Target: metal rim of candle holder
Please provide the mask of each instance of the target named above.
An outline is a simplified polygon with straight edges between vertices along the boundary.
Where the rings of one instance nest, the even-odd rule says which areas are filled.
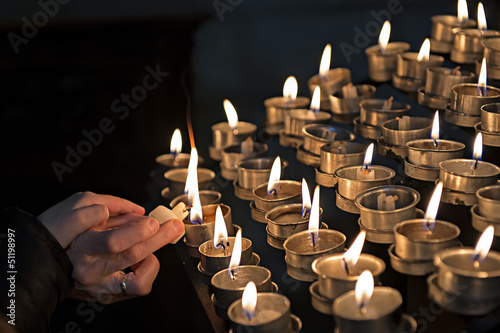
[[[337,183],[337,181],[336,177],[332,174],[327,173],[323,172],[317,168],[315,170],[315,179],[316,183],[322,186],[327,187],[335,187]]]
[[[368,144],[364,144],[355,142],[335,142],[331,144],[322,146],[320,153],[320,172],[327,174],[333,174],[337,168],[349,165],[362,165]],[[334,152],[338,148],[345,148],[345,150],[355,150],[355,152],[346,152],[345,154],[341,152]]]
[[[222,196],[220,192],[212,190],[201,190],[200,192],[199,190],[200,201],[202,206],[214,204],[219,204]],[[187,194],[183,194],[174,198],[169,204],[170,207],[173,208],[178,204],[182,202],[188,205],[188,198]]]
[[[252,191],[255,187],[260,185],[268,181],[272,166],[276,157],[270,156],[266,156],[268,157],[252,158],[241,160],[237,163],[238,175],[238,184],[243,188]],[[285,171],[289,164],[289,162],[281,158],[281,175],[285,175]],[[253,198],[253,191],[252,193],[252,200]]]
[[[403,159],[407,157],[407,147],[405,146],[396,146],[390,145],[385,143],[385,139],[384,136],[380,136],[377,140],[377,152],[381,155],[386,157],[395,158],[401,158]]]
[[[185,238],[184,236],[183,241],[186,247],[186,251],[190,257],[192,257],[198,259],[200,258],[199,245],[192,245],[188,243],[186,237]],[[233,232],[231,233],[227,233],[231,236],[232,236],[236,235],[237,231],[241,231],[242,230],[240,226],[236,224],[233,224]]]
[[[215,255],[209,252],[209,250],[214,249],[213,240],[214,239],[210,239],[199,246],[200,258],[201,267],[203,271],[209,275],[213,275],[218,272],[228,267],[231,257],[231,253],[224,253],[224,256]],[[243,237],[242,240],[241,265],[246,265],[251,264],[253,260],[253,245],[251,240]],[[232,240],[234,245],[235,236],[229,236],[228,239],[228,243]]]
[[[450,57],[451,61],[452,61],[459,64],[472,64],[474,63],[476,59],[481,58],[483,54],[482,52],[470,52],[462,51],[453,47],[451,49]]]
[[[440,41],[433,38],[429,38],[430,42],[430,51],[434,53],[447,54],[451,52],[452,44],[450,40],[450,42],[446,41]]]
[[[356,89],[358,97],[351,97],[347,98],[343,96],[342,90],[340,90],[334,94],[330,95],[329,94],[329,98],[331,106],[330,110],[331,110],[333,114],[345,114],[360,113],[360,102],[366,99],[374,98],[376,89],[374,85],[362,84],[359,85],[353,85]]]
[[[477,204],[477,199],[474,192],[466,192],[454,191],[443,187],[443,191],[441,197],[441,202],[459,206],[471,206]],[[436,180],[436,183],[440,180]]]
[[[319,293],[319,281],[314,281],[309,287],[309,291],[311,295],[311,303],[314,309],[319,312],[328,315],[333,315],[333,302],[334,300],[324,296]]]
[[[483,40],[484,54],[484,58],[486,58],[488,64],[494,65],[496,66],[500,66],[500,37],[494,37]]]
[[[390,257],[391,266],[398,272],[406,275],[419,276],[423,276],[436,271],[436,267],[434,265],[432,260],[405,260],[396,255],[395,250],[395,244],[391,244],[388,250],[388,253]]]
[[[443,187],[452,191],[468,193],[475,192],[482,187],[496,184],[498,180],[498,176],[500,173],[500,168],[494,164],[488,162],[480,161],[476,162],[479,168],[482,164],[490,169],[488,173],[479,175],[475,174],[470,174],[464,175],[456,172],[451,168],[454,164],[459,163],[470,164],[472,168],[473,160],[467,159],[451,159],[439,163],[440,171],[440,179],[443,183]]]
[[[438,168],[415,165],[408,161],[408,156],[404,160],[404,172],[408,177],[423,181],[431,181],[433,182],[439,179],[439,175],[440,169]]]
[[[280,223],[276,222],[276,219],[281,216],[285,215],[288,213],[302,213],[302,203],[296,203],[294,204],[288,204],[279,206],[272,209],[266,212],[265,217],[267,221],[268,227],[268,231],[274,236],[278,238],[286,238],[296,233],[298,228],[303,228],[303,230],[307,230],[307,226],[309,222],[309,217],[301,217],[301,219],[296,221],[291,221],[287,223]],[[323,213],[323,210],[320,206],[319,211],[319,220],[321,221]],[[303,231],[299,229],[298,231]]]
[[[217,161],[221,161],[222,157],[222,153],[221,149],[219,149],[215,147],[210,145],[209,148],[209,156],[212,160]]]
[[[368,59],[369,76],[372,81],[379,82],[387,82],[391,80],[393,72],[396,70],[397,62],[397,55],[409,51],[410,45],[404,42],[392,42],[388,43],[386,51],[383,53],[380,52],[380,45],[374,45],[365,49],[365,53]]]
[[[500,103],[489,103],[491,104],[486,104],[481,107],[481,127],[483,131],[488,132],[495,134],[500,135]]]
[[[366,99],[360,102],[360,123],[365,125],[372,126],[380,127],[387,121],[398,117],[402,117],[407,115],[411,108],[409,104],[397,101],[393,101],[390,109],[386,110],[382,109],[383,105],[387,101],[383,99],[371,98],[373,99]]]
[[[489,226],[492,225],[494,228],[494,235],[496,236],[500,236],[500,221],[487,218],[481,215],[479,209],[478,205],[476,204],[471,207],[472,223],[472,225],[477,231],[482,232]]]
[[[325,234],[329,236],[331,241],[336,240],[338,242],[331,244],[331,248],[323,249],[319,251],[314,252],[314,256],[318,256],[314,258],[316,258],[323,255],[343,251],[346,239],[345,235],[339,231],[332,229],[319,229],[319,236],[321,240],[321,234]],[[302,231],[291,236],[287,240],[284,245],[286,249],[288,255],[290,255],[291,263],[292,264],[300,263],[303,257],[309,257],[313,254],[304,254],[300,252],[293,250],[289,248],[291,244],[298,241],[300,238],[305,236],[309,237],[310,231],[306,230],[307,231]],[[311,262],[315,260],[311,260]]]
[[[337,192],[344,198],[354,202],[358,194],[374,187],[381,186],[388,186],[397,173],[391,168],[379,165],[373,165],[369,168],[377,174],[380,172],[378,179],[372,179],[362,180],[347,178],[348,174],[351,170],[355,170],[361,168],[361,166],[345,166],[337,169],[334,173],[338,180]]]
[[[452,86],[463,83],[473,83],[476,79],[476,75],[472,72],[460,69],[460,75],[453,74],[456,69],[444,67],[428,67],[426,70],[426,82],[424,92],[432,96],[438,96],[442,98],[446,98],[450,99],[452,95]],[[442,109],[447,106],[445,104]]]
[[[323,100],[329,101],[328,96],[337,92],[343,86],[348,84],[352,82],[350,69],[346,68],[339,67],[337,68],[329,69],[326,82],[317,74],[313,76],[309,79],[307,83],[311,94],[312,95],[316,86],[320,86],[321,92],[320,90],[321,95],[322,105],[324,105]]]
[[[223,147],[221,155],[222,156],[222,160],[220,164],[221,168],[223,167],[227,170],[236,171],[237,169],[237,164],[240,160],[258,157],[264,157],[268,150],[268,146],[269,145],[257,142],[253,142],[253,151],[246,155],[241,152],[241,141],[240,143],[228,145]]]
[[[393,86],[400,90],[407,92],[414,92],[418,91],[419,88],[424,86],[425,84],[425,80],[423,79],[415,79],[407,77],[403,77],[393,72],[392,79]]]
[[[421,81],[425,82],[427,71],[425,70],[429,67],[434,67],[441,66],[445,59],[441,56],[433,54],[430,54],[428,60],[418,61],[418,52],[406,52],[397,56],[397,66],[395,74],[397,75],[399,79],[411,79],[410,83],[411,82],[415,83]]]
[[[260,210],[255,207],[255,202],[253,201],[252,200],[249,204],[251,211],[251,215],[252,219],[256,221],[256,222],[268,224],[265,218],[265,215],[266,211]]]
[[[381,131],[380,127],[376,126],[373,126],[361,123],[360,118],[361,117],[356,117],[353,122],[354,124],[354,132],[359,135],[360,135],[365,138],[373,140],[377,140],[381,135]]]
[[[472,19],[469,19],[463,23],[457,23],[457,16],[447,15],[435,15],[431,17],[432,24],[431,37],[439,41],[453,42],[453,28],[472,28],[476,26],[476,21]]]
[[[457,84],[452,87],[451,104],[446,108],[459,114],[464,114],[470,116],[481,117],[481,109],[483,105],[488,104],[496,103],[500,102],[500,88],[487,85],[487,96],[482,96],[476,95],[478,87],[478,84],[474,83],[463,83]],[[475,124],[474,122],[471,127]]]
[[[175,197],[180,195],[184,193],[185,182],[186,182],[188,170],[187,168],[174,168],[176,169],[171,169],[165,172],[164,176],[167,180],[169,184],[168,189],[169,187],[170,194]],[[206,189],[210,189],[212,182],[215,178],[215,174],[212,170],[204,168],[197,168],[198,178],[198,185],[200,190]],[[181,181],[172,178],[174,174],[178,174],[182,175],[183,180]]]
[[[461,158],[465,149],[465,145],[459,142],[448,140],[438,140],[438,145],[441,144],[447,145],[446,149],[442,150],[434,147],[431,139],[420,139],[408,142],[406,145],[408,149],[408,161],[412,166],[416,166],[430,168],[439,168],[439,162],[450,159]],[[429,143],[429,146],[425,146],[424,143]]]
[[[295,99],[293,103],[287,104],[284,97],[278,96],[279,97],[274,97],[264,100],[264,105],[266,109],[266,122],[272,125],[277,124],[283,123],[283,113],[290,109],[296,109],[305,108],[310,104],[310,99],[306,97],[298,96]]]
[[[434,265],[444,272],[446,272],[446,278],[450,280],[450,284],[445,285],[441,285],[441,287],[449,287],[453,288],[459,285],[457,279],[464,278],[500,278],[500,267],[494,270],[488,270],[488,274],[481,274],[481,270],[472,270],[459,268],[450,266],[445,262],[447,257],[451,255],[470,255],[471,260],[473,258],[474,248],[470,247],[456,247],[452,248],[448,248],[438,251],[434,256]],[[488,251],[487,257],[491,256],[500,261],[500,253],[493,251]],[[500,290],[496,289],[490,291],[490,293],[495,292],[500,295]],[[453,291],[452,289],[447,291]]]
[[[320,155],[320,151],[322,146],[330,144],[334,142],[349,142],[355,140],[356,137],[355,134],[350,131],[340,127],[336,127],[331,125],[325,124],[308,124],[302,128],[304,139],[304,144],[303,146],[305,150],[316,155]],[[317,135],[318,129],[321,133],[322,136],[326,131],[335,134],[332,139],[328,139]]]
[[[406,148],[406,143],[416,140],[430,137],[432,125],[432,119],[425,117],[409,117],[409,120],[411,129],[406,130],[402,130],[396,129],[396,124],[399,124],[399,118],[392,119],[385,121],[382,125],[382,135],[387,144],[393,146],[405,146]]]
[[[220,166],[221,174],[222,178],[233,181],[238,179],[238,170],[236,169],[227,169],[222,161],[219,165]]]
[[[500,210],[500,184],[497,184],[484,187],[481,188],[476,191],[476,195],[478,203],[478,212],[480,212],[480,215],[494,222],[500,223],[500,216],[497,214]]]
[[[425,92],[425,87],[421,87],[417,89],[418,97],[418,103],[432,109],[435,109],[444,110],[446,107],[450,102],[450,98],[430,93]]]
[[[302,322],[299,317],[291,313],[290,312],[291,326],[291,333],[298,333],[301,331],[302,327]],[[229,333],[239,333],[234,331],[231,327],[229,330]]]
[[[273,247],[277,249],[284,250],[284,246],[283,245],[287,238],[281,237],[275,235],[270,232],[268,226],[266,226],[267,240],[268,244]],[[329,229],[328,225],[322,221],[320,229]]]
[[[331,113],[323,111],[314,112],[308,109],[293,109],[285,113],[284,118],[284,134],[288,136],[294,136],[298,137],[303,138],[302,128],[309,124],[329,124],[331,117]],[[313,117],[309,116],[312,112]]]
[[[205,270],[201,262],[202,261],[198,262],[197,267],[198,271],[203,275],[205,279],[204,280],[205,284],[210,285],[211,285],[211,278],[218,272],[212,273]],[[247,265],[251,265],[258,266],[260,263],[260,257],[257,253],[253,252],[252,251],[251,263],[244,264]]]
[[[291,277],[296,280],[307,282],[311,282],[315,280],[316,280],[317,276],[312,270],[300,267],[293,266],[293,265],[288,262],[287,256],[285,256],[285,260],[287,269],[287,274]]]
[[[240,186],[238,180],[234,180],[233,184],[234,188],[234,195],[240,199],[249,201],[253,200],[253,193],[252,189],[246,189]]]
[[[488,79],[500,80],[500,64],[498,65],[494,65],[490,63],[487,63],[487,71]],[[482,59],[476,59],[475,63],[476,65],[476,75],[479,75],[480,73],[481,68],[482,64]]]
[[[185,237],[187,241],[186,244],[193,246],[198,246],[210,239],[213,239],[215,223],[215,213],[218,206],[221,209],[226,227],[228,230],[228,235],[233,236],[235,235],[234,230],[234,226],[232,223],[231,207],[227,205],[223,204],[213,204],[202,206],[202,212],[205,217],[210,215],[214,217],[214,221],[205,221],[201,224],[191,223],[188,215],[183,221],[185,227],[186,235]]]
[[[279,130],[279,142],[281,146],[286,147],[296,148],[297,147],[304,142],[304,137],[287,134],[286,134],[284,129]]]
[[[267,188],[268,184],[267,182],[258,186],[253,189],[254,201],[255,208],[267,211],[280,205],[301,202],[302,198],[302,185],[300,182],[292,180],[280,180],[275,183],[281,185],[285,185],[295,187],[296,193],[288,195],[289,196],[273,199],[267,199],[259,196],[260,192],[267,194]]]
[[[320,166],[320,156],[313,153],[309,152],[304,149],[304,145],[302,144],[297,147],[297,151],[296,156],[297,160],[302,163],[309,166],[315,167],[315,168]]]
[[[359,214],[360,212],[359,207],[356,206],[355,201],[356,200],[351,200],[347,199],[340,194],[337,188],[336,193],[336,206],[340,209],[346,212],[354,214]]]
[[[351,125],[353,122],[353,121],[355,118],[360,116],[360,113],[358,112],[359,113],[340,114],[338,114],[332,113],[332,118],[331,118],[334,123],[347,124]]]
[[[190,156],[191,155],[182,153],[177,155],[178,156],[176,157],[181,159],[183,163],[179,163],[176,165],[174,161],[174,155],[172,154],[164,154],[160,155],[155,158],[155,162],[161,166],[169,168],[185,168],[187,167],[189,163]],[[204,159],[202,157],[198,157],[198,166],[200,166],[204,163]]]

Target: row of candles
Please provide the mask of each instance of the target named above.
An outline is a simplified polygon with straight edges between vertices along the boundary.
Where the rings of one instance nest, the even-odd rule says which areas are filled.
[[[490,225],[497,223],[495,208],[500,206],[500,187],[495,186],[500,169],[491,163],[480,161],[483,135],[481,126],[476,139],[473,159],[462,159],[464,144],[439,139],[438,112],[433,125],[431,139],[420,139],[430,125],[425,120],[420,135],[404,142],[407,150],[405,170],[426,168],[432,180],[439,180],[425,215],[414,208],[421,197],[414,189],[389,185],[395,173],[392,169],[371,164],[374,147],[354,143],[355,134],[328,125],[332,115],[320,110],[320,105],[330,104],[334,115],[336,110],[360,110],[364,98],[373,97],[375,89],[350,85],[350,72],[346,69],[329,69],[332,48],[326,47],[321,61],[320,74],[310,79],[309,84],[313,94],[310,108],[306,109],[309,99],[297,96],[297,82],[291,78],[286,81],[283,97],[265,100],[267,115],[266,127],[270,133],[280,134],[280,144],[298,148],[297,159],[317,167],[317,179],[333,180],[337,187],[337,205],[343,202],[346,210],[354,208],[361,214],[359,223],[362,232],[345,253],[346,236],[321,224],[322,209],[319,205],[319,185],[315,190],[311,203],[306,182],[280,180],[282,171],[288,166],[285,160],[254,157],[266,153],[268,148],[249,139],[256,131],[256,125],[239,121],[231,102],[223,101],[229,122],[213,125],[213,144],[210,148],[211,159],[222,160],[221,169],[225,178],[234,179],[236,196],[249,200],[253,219],[267,223],[268,243],[285,250],[288,274],[296,279],[313,282],[310,288],[313,306],[321,312],[334,314],[339,332],[374,331],[395,331],[404,320],[415,329],[411,318],[401,313],[402,296],[394,288],[374,286],[385,269],[384,261],[372,255],[361,253],[365,239],[385,243],[395,243],[388,248],[394,269],[406,274],[423,275],[438,270],[428,278],[429,292],[437,301],[458,295],[447,307],[450,311],[469,314],[485,314],[500,303],[500,296],[493,292],[499,285],[500,254],[488,251],[497,228]],[[174,168],[164,173],[171,186],[165,196],[179,195],[171,202],[173,214],[185,222],[186,230],[184,241],[191,255],[200,258],[199,271],[209,278],[214,291],[212,299],[221,316],[229,316],[235,330],[250,328],[259,332],[283,330],[288,332],[300,330],[300,320],[290,313],[290,302],[285,296],[273,293],[278,287],[272,283],[270,270],[258,266],[259,256],[253,252],[251,240],[241,237],[241,227],[232,224],[230,207],[220,204],[220,192],[198,190],[216,177],[211,170],[199,168],[196,148],[192,148],[191,156],[181,154],[178,146],[171,155],[158,158],[161,163]],[[473,193],[479,203],[472,208],[475,226],[484,231],[475,249],[456,247],[460,229],[451,223],[435,220],[440,199],[446,192]],[[484,59],[479,82],[472,90],[466,87],[459,100],[497,95],[495,88],[486,86],[486,67]],[[381,47],[369,53],[370,74],[375,81],[386,81],[374,78],[372,52],[381,57],[394,53],[398,65],[378,68],[390,73],[397,87],[397,70],[402,57],[386,40],[388,53]],[[494,125],[500,104],[482,103],[473,103],[474,110],[479,107],[482,122],[493,126],[492,132],[500,132]],[[394,131],[410,131],[417,119],[404,116],[393,121],[393,116],[383,122],[395,121]],[[424,47],[418,55],[408,57],[425,71],[433,58]],[[162,222],[172,217],[172,212],[164,207],[159,207],[150,214]],[[383,111],[392,110],[396,102],[391,99],[378,101],[374,108]],[[471,302],[475,307],[462,309],[459,302]],[[369,127],[366,113],[358,123]],[[336,120],[352,119],[338,112]],[[430,45],[439,45],[439,39],[433,38]],[[433,18],[434,25],[445,24]],[[377,238],[377,234],[384,234],[386,238]],[[334,155],[338,158],[340,164],[336,165]]]

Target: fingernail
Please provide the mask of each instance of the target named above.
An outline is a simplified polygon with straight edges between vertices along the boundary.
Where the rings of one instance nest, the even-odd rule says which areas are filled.
[[[158,231],[159,227],[160,227],[158,221],[155,219],[150,219],[149,224],[151,231],[154,232]]]
[[[185,232],[184,231],[184,223],[177,219],[174,219],[172,222],[172,226],[175,231],[177,234]]]

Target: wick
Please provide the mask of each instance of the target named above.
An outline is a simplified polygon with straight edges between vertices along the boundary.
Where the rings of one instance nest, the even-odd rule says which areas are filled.
[[[315,233],[314,232],[312,233],[311,234],[313,247],[316,248],[317,244],[317,241],[315,237]]]
[[[193,206],[187,206],[183,208],[183,212],[187,212],[186,211],[190,212],[192,207]]]
[[[344,264],[344,268],[347,275],[350,275],[350,270],[346,259],[344,258],[342,258]]]
[[[321,80],[324,82],[328,82],[328,78],[327,77],[320,74],[321,75],[319,75]]]
[[[246,311],[243,311],[245,316],[246,316],[249,321],[252,321],[253,317],[254,316],[250,313]]]
[[[473,262],[473,265],[475,269],[479,269],[480,264],[478,260],[476,258]]]
[[[230,272],[231,280],[234,281],[237,279],[237,274],[235,270],[230,270]]]
[[[487,89],[488,88],[484,87],[478,85],[478,88],[479,96],[483,97],[487,95]]]
[[[369,166],[367,165],[363,165],[362,168],[362,172],[364,175],[368,174],[369,170]]]
[[[432,139],[432,140],[434,147],[437,147],[438,145],[438,141],[434,139]]]
[[[268,193],[274,196],[274,198],[277,198],[278,192],[278,190],[274,188]]]
[[[197,220],[192,220],[191,223],[200,225],[203,223],[201,221]]]
[[[476,170],[478,163],[478,159],[475,159],[472,166],[472,170]]]
[[[364,316],[367,312],[367,308],[365,304],[363,303],[365,302],[363,302],[360,307],[360,311]]]
[[[460,72],[459,71],[461,67],[459,66],[458,66],[454,68],[452,72],[452,75],[460,75]]]
[[[302,211],[302,217],[305,218],[310,212],[310,208],[306,207],[304,207],[304,209]]]

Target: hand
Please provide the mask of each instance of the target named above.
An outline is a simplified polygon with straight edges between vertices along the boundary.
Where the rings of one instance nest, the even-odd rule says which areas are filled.
[[[120,214],[133,213],[141,215],[145,212],[143,208],[127,200],[108,195],[101,195],[90,192],[79,192],[57,204],[38,216],[39,220],[45,225],[58,241],[63,248],[66,248],[78,235],[92,227],[97,225],[106,223],[109,217]]]
[[[184,225],[180,220],[174,219],[167,221],[160,227],[158,221],[149,217],[132,214],[126,214],[110,218],[106,224],[97,226],[83,233],[75,239],[66,251],[73,265],[73,278],[75,282],[75,291],[71,297],[85,299],[89,294],[99,302],[107,304],[136,296],[145,295],[149,293],[159,270],[159,261],[152,253],[163,246],[169,243],[184,232]],[[127,296],[123,295],[120,286],[120,281],[124,273],[120,271],[130,266],[132,271],[125,276]]]

